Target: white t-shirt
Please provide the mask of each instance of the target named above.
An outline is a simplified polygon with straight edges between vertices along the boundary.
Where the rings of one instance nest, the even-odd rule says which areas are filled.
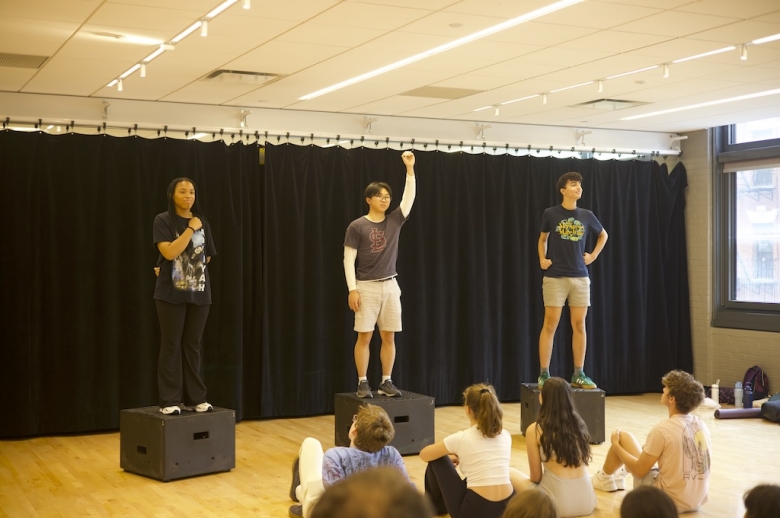
[[[511,454],[512,438],[508,431],[504,430],[494,438],[486,438],[475,425],[470,428],[456,433],[444,438],[443,442],[448,451],[457,455],[460,463],[459,467],[462,474],[467,478],[467,488],[497,485],[510,484],[509,467]]]

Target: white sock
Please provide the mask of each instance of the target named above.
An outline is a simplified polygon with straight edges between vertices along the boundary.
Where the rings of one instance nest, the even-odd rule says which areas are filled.
[[[360,383],[362,381],[367,381],[367,377],[365,376],[361,377],[358,377],[358,382]]]
[[[381,382],[383,382],[391,379],[391,376],[385,376],[383,375],[381,379]]]

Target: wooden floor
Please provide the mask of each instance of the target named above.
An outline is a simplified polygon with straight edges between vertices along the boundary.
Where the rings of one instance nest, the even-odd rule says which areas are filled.
[[[334,417],[330,415],[310,418],[246,421],[236,425],[236,468],[231,472],[190,478],[166,483],[124,472],[119,466],[119,433],[0,441],[0,516],[16,517],[285,517],[292,502],[288,500],[291,464],[301,442],[307,436],[317,437],[326,449],[334,444]],[[697,513],[686,515],[692,518],[734,518],[743,516],[742,493],[758,483],[780,483],[780,426],[760,419],[715,420],[711,409],[700,409],[697,413],[707,422],[712,435],[712,474],[708,503]],[[592,474],[601,466],[608,447],[610,431],[617,427],[635,433],[641,442],[652,425],[666,416],[658,394],[606,397],[606,443],[594,446],[594,460],[589,469]],[[513,435],[512,465],[528,473],[525,440],[520,433],[520,403],[504,404],[505,426]],[[467,421],[460,406],[436,409],[436,439],[466,427]],[[620,503],[626,491],[612,493],[598,492],[598,506],[592,517],[618,517]],[[425,465],[416,455],[404,457],[409,473],[422,491]]]

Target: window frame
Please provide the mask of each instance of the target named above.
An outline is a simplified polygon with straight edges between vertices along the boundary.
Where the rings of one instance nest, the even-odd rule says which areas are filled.
[[[734,251],[736,244],[736,175],[723,172],[725,164],[734,162],[776,158],[780,159],[780,139],[776,139],[732,144],[735,129],[732,125],[715,128],[713,134],[713,149],[714,153],[713,168],[713,256],[714,267],[713,312],[711,326],[717,327],[775,332],[780,332],[780,303],[745,302],[732,300],[736,287],[734,270],[731,266],[736,255]]]

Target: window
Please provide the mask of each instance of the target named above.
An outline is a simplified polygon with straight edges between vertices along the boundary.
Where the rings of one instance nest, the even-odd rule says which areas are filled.
[[[753,142],[748,140],[737,141],[737,135],[768,135],[767,130],[777,131],[761,122],[753,130],[745,129],[740,130],[739,125],[715,129],[717,164],[714,183],[715,247],[714,253],[716,277],[714,317],[712,324],[717,327],[726,327],[780,332],[780,138]]]
[[[737,124],[733,126],[733,139],[732,143],[735,144],[760,141],[780,138],[780,117]]]

